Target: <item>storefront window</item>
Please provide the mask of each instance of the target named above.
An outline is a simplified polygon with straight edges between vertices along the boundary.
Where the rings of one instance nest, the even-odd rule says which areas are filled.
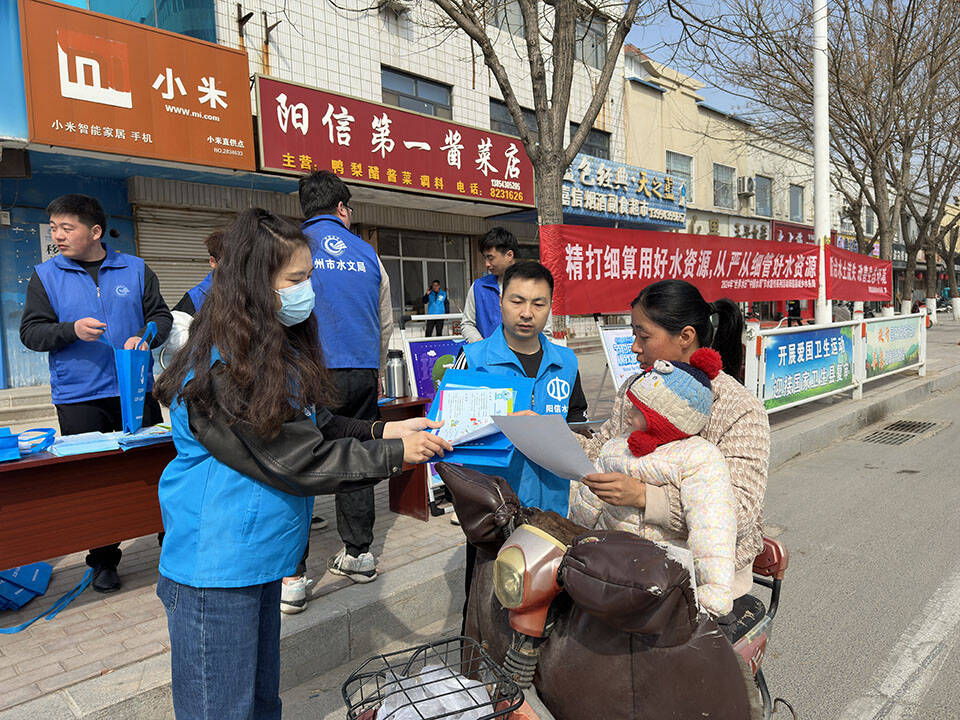
[[[444,235],[411,231],[381,229],[378,234],[378,252],[390,278],[395,323],[399,321],[401,314],[421,314],[424,310],[422,300],[433,280],[439,280],[448,293],[451,313],[462,311],[467,285],[467,264],[465,258],[467,253],[468,237],[456,235]]]

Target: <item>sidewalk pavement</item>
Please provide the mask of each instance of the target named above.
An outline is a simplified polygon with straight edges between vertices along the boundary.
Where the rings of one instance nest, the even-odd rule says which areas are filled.
[[[118,593],[103,596],[88,589],[52,621],[40,621],[17,635],[0,635],[0,720],[30,719],[173,718],[169,689],[169,647],[164,610],[155,593],[159,552],[155,536],[133,539],[122,544],[124,556],[119,569],[124,585]],[[376,493],[378,516],[373,551],[379,558],[380,578],[374,583],[356,586],[350,580],[324,573],[326,560],[342,546],[335,529],[333,498],[317,498],[316,513],[330,520],[330,528],[312,532],[308,576],[316,579],[307,611],[282,618],[281,690],[290,690],[375,653],[430,626],[445,625],[459,613],[463,600],[463,534],[444,515],[423,522],[389,512],[386,483]],[[928,331],[928,368],[924,379],[911,372],[868,383],[861,401],[852,401],[846,393],[772,415],[771,470],[803,452],[812,452],[938,393],[960,385],[960,324],[949,321]],[[52,560],[55,570],[47,596],[19,611],[0,613],[0,624],[11,627],[33,616],[78,582],[85,570],[83,552]],[[583,388],[595,419],[608,414],[614,393],[609,378],[602,382],[604,363],[602,352],[580,353]]]

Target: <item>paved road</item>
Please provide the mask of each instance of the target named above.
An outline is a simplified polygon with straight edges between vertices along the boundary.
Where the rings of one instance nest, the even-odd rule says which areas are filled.
[[[857,437],[840,440],[823,450],[787,463],[771,476],[766,501],[767,522],[791,550],[791,565],[765,668],[772,691],[792,701],[802,720],[826,719],[861,720],[906,718],[951,720],[960,717],[960,493],[957,472],[960,456],[960,390],[942,394],[874,427],[882,427],[900,418],[940,422],[940,430],[898,446],[865,443]]]

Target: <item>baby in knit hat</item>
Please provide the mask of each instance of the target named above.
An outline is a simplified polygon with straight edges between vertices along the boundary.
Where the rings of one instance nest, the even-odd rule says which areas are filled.
[[[713,349],[701,348],[694,352],[689,363],[656,361],[651,368],[632,379],[625,395],[633,405],[630,432],[603,445],[598,461],[600,472],[619,472],[651,485],[673,484],[679,489],[680,507],[659,507],[654,502],[643,509],[604,501],[585,483],[577,483],[571,493],[570,519],[589,528],[631,531],[649,540],[685,549],[692,554],[698,603],[715,617],[731,612],[737,527],[735,502],[726,461],[717,447],[699,436],[709,417],[713,396],[710,381],[721,369],[721,358]],[[664,496],[651,493],[648,498]]]

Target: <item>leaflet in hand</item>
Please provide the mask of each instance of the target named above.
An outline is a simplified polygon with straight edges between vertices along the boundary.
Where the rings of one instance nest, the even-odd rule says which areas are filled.
[[[448,388],[440,391],[438,419],[445,424],[437,431],[437,435],[447,440],[453,445],[463,444],[496,434],[500,431],[491,418],[492,415],[506,415],[513,412],[514,398],[514,390],[507,388]]]

